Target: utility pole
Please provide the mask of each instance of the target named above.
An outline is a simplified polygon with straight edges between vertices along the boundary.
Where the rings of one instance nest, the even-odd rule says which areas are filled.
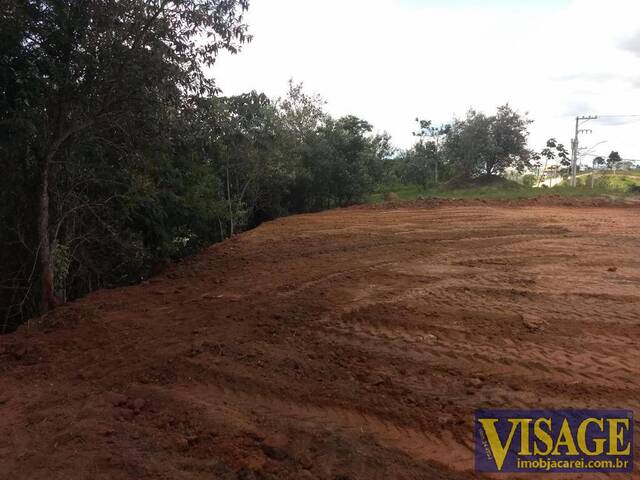
[[[576,116],[575,129],[575,135],[571,142],[572,150],[571,173],[571,186],[575,187],[577,183],[576,180],[576,175],[578,155],[579,147],[579,133],[591,133],[592,130],[580,129],[581,122],[585,122],[589,120],[593,120],[599,118],[596,116]]]
[[[571,181],[570,183],[572,187],[576,187],[576,171],[577,159],[578,145],[579,123],[579,118],[581,117],[576,116],[575,127],[575,133],[574,137],[571,142],[572,155],[571,160]]]

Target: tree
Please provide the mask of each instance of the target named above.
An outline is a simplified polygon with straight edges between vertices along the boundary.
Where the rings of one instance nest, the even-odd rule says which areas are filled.
[[[546,146],[541,152],[541,155],[546,158],[545,169],[549,160],[558,160],[560,168],[563,171],[568,172],[571,164],[570,154],[564,145],[558,142],[555,138],[552,138],[547,141]]]
[[[431,182],[435,181],[438,158],[438,152],[434,142],[418,142],[410,149],[405,153],[403,161],[403,178],[410,183],[419,185],[425,190]]]
[[[452,124],[451,129],[446,137],[445,146],[447,157],[453,166],[458,176],[471,178],[479,175],[485,170],[486,160],[490,155],[490,118],[471,109],[464,120],[455,119]]]
[[[420,139],[407,154],[407,172],[410,178],[417,183],[421,184],[425,189],[429,180],[429,170],[432,170],[434,183],[438,184],[438,168],[442,161],[441,141],[443,136],[447,134],[450,130],[450,126],[446,125],[434,126],[430,120],[416,119],[420,129],[416,132],[412,132],[414,136]]]
[[[382,132],[374,135],[370,140],[368,169],[372,182],[372,187],[378,187],[391,184],[396,180],[393,161],[397,153],[397,149],[393,146],[391,136],[386,132]]]
[[[283,157],[279,155],[279,143],[283,134],[282,122],[272,101],[266,95],[255,92],[229,97],[200,99],[193,123],[194,130],[199,130],[198,144],[219,179],[222,190],[219,194],[226,205],[225,215],[217,220],[227,224],[225,236],[233,236],[237,230],[251,223],[251,214],[259,207],[261,196],[266,189],[278,187],[281,183],[277,177],[279,171],[285,170],[277,165]]]
[[[8,8],[0,16],[0,29],[3,41],[0,50],[0,67],[3,72],[0,89],[3,93],[1,125],[27,133],[22,136],[25,159],[33,159],[39,185],[38,227],[41,288],[41,313],[46,312],[57,303],[54,293],[54,270],[52,252],[50,196],[57,183],[52,165],[65,159],[71,141],[89,142],[112,137],[113,128],[125,131],[128,125],[140,125],[139,120],[160,106],[179,108],[192,95],[216,91],[213,81],[205,76],[203,67],[212,65],[219,50],[224,49],[235,52],[242,43],[249,40],[241,14],[248,6],[248,0],[178,0],[84,1],[23,0],[10,2]]]
[[[328,120],[328,116],[324,109],[326,102],[322,97],[316,94],[312,95],[305,93],[303,82],[295,83],[291,78],[288,83],[288,90],[286,96],[277,100],[276,105],[283,117],[284,123],[294,137],[301,141],[308,135],[314,132]]]
[[[364,195],[370,191],[383,169],[383,163],[388,152],[388,141],[387,137],[372,134],[373,126],[367,122],[354,116],[348,116],[337,119],[328,118],[325,124],[318,129],[315,135],[311,136],[303,147],[302,164],[304,173],[299,179],[300,184],[296,190],[304,193],[305,209],[312,210],[347,205],[362,199]]]
[[[448,157],[460,175],[468,177],[483,175],[489,177],[500,174],[510,167],[522,171],[529,163],[530,153],[527,148],[528,126],[531,121],[513,110],[508,104],[497,108],[496,115],[488,116],[470,109],[465,119],[454,121],[447,135],[445,145]]]
[[[601,156],[598,156],[594,158],[592,162],[594,170],[596,168],[600,168],[606,164],[606,160]]]
[[[617,151],[611,151],[607,159],[607,168],[615,170],[618,164],[623,160]]]
[[[514,167],[521,172],[528,163],[530,153],[527,148],[528,126],[533,122],[516,112],[507,104],[498,108],[496,115],[492,117],[491,140],[491,153],[486,160],[486,174],[489,176],[501,173],[508,167]]]
[[[557,142],[556,138],[551,138],[546,142],[546,146],[539,152],[531,152],[531,158],[534,163],[531,165],[538,168],[537,179],[536,183],[539,185],[545,172],[550,170],[554,172],[563,171],[568,173],[571,164],[570,155],[563,144]],[[548,166],[549,161],[559,160],[559,165]],[[543,157],[545,159],[543,167],[540,161]]]

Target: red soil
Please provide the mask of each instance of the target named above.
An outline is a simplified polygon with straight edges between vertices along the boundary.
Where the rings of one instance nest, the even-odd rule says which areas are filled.
[[[291,217],[271,222],[179,263],[143,285],[95,293],[69,305],[13,335],[0,337],[0,478],[20,480],[121,479],[473,479],[472,424],[476,407],[512,408],[540,407],[617,408],[640,409],[640,209],[579,203],[567,207],[545,199],[539,207],[530,201],[508,206],[478,202],[427,202],[370,208],[355,208]]]

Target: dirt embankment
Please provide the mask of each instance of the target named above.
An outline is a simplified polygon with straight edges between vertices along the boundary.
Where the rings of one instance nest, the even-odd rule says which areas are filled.
[[[178,265],[144,285],[96,293],[52,313],[43,326],[0,338],[0,478],[33,480],[105,479],[473,479],[472,412],[478,407],[640,408],[640,208],[516,204],[508,207],[493,204],[444,202],[440,205],[405,205],[340,210],[281,219],[218,245]]]

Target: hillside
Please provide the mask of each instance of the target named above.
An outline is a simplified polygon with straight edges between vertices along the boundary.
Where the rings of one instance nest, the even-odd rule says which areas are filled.
[[[540,203],[424,202],[343,209],[279,219],[214,246],[136,287],[100,291],[60,308],[16,333],[0,337],[0,476],[18,480],[125,479],[473,479],[472,427],[476,407],[640,408],[640,209],[632,207],[547,201]]]

